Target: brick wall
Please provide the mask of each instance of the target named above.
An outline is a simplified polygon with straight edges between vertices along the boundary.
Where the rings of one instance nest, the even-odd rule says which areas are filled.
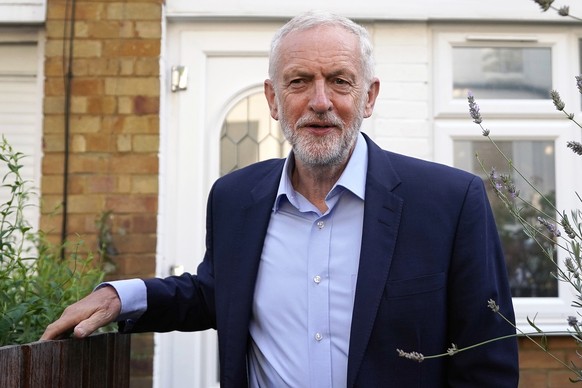
[[[573,386],[569,379],[575,376],[564,367],[564,366],[543,351],[528,339],[524,338],[519,338],[520,374],[520,388],[552,388],[571,387]],[[548,350],[555,356],[562,361],[568,364],[572,362],[578,366],[582,366],[582,359],[577,354],[578,347],[574,339],[570,337],[548,337]]]
[[[68,232],[70,236],[81,235],[90,250],[97,249],[97,229],[95,221],[105,211],[111,211],[110,223],[113,243],[118,252],[114,259],[117,267],[111,278],[152,276],[155,272],[157,197],[158,191],[159,105],[159,65],[162,11],[161,0],[129,0],[125,2],[77,0],[75,11],[72,92],[70,107],[70,150],[68,196]],[[62,203],[65,139],[65,73],[67,66],[67,58],[70,12],[66,0],[47,0],[47,7],[43,144],[41,229],[49,233],[51,240],[60,242],[61,224],[61,211],[58,205]],[[153,342],[151,334],[134,337],[132,348],[132,387],[151,387]]]

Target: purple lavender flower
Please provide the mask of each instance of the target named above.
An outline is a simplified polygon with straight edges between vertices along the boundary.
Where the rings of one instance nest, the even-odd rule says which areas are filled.
[[[545,219],[541,217],[537,217],[538,222],[544,226],[545,226],[552,236],[556,237],[560,237],[561,233],[559,229],[558,229],[556,225],[551,223]]]
[[[500,308],[497,304],[493,299],[489,299],[488,302],[488,306],[492,311],[496,313],[499,312]]]
[[[568,141],[567,143],[567,147],[572,149],[573,152],[579,155],[582,155],[582,143],[574,141]]]
[[[499,176],[496,171],[495,168],[492,168],[490,174],[489,173],[490,181],[491,181],[496,192],[501,190],[503,186],[503,185],[500,180]]]
[[[554,0],[534,0],[536,4],[537,3],[539,5],[543,12],[547,11],[551,6]]]
[[[563,7],[559,8],[558,13],[560,16],[569,16],[569,6],[561,6]]]
[[[578,321],[576,317],[574,316],[568,316],[567,320],[568,324],[570,327],[574,327],[578,326]]]
[[[506,174],[500,174],[500,179],[508,193],[510,197],[510,198],[514,199],[518,197],[519,197],[520,192],[512,181],[510,175]]]
[[[551,97],[556,109],[559,111],[563,111],[565,107],[565,103],[562,101],[558,91],[554,90],[553,89],[550,93]]]
[[[577,87],[580,93],[582,93],[582,76],[577,76],[575,77],[577,82]]]
[[[468,93],[469,111],[471,117],[476,124],[481,124],[482,120],[479,107],[477,103],[475,102],[473,94],[469,91]]]

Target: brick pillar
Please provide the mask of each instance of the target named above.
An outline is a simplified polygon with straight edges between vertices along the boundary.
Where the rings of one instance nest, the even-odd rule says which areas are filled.
[[[119,253],[113,258],[117,268],[110,278],[145,277],[154,275],[155,263],[158,193],[159,103],[159,61],[161,42],[162,0],[140,0],[127,2],[76,0],[72,70],[72,88],[70,111],[68,210],[68,236],[79,234],[91,251],[96,252],[98,232],[95,220],[109,210],[113,244]],[[63,200],[63,183],[65,139],[65,81],[71,17],[66,0],[47,0],[47,6],[43,146],[41,227],[53,242],[60,242],[62,213],[59,207]],[[153,343],[151,334],[134,337],[132,349],[132,387],[151,387]]]

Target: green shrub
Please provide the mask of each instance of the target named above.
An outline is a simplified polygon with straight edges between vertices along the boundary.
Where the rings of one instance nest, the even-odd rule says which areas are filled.
[[[7,171],[2,179],[2,189],[9,193],[8,200],[0,205],[0,346],[11,344],[22,344],[38,340],[47,325],[58,318],[66,306],[76,301],[91,291],[95,285],[103,279],[104,273],[91,254],[81,254],[82,241],[64,247],[52,245],[42,232],[33,230],[23,214],[24,210],[31,205],[30,200],[32,193],[30,183],[22,179],[20,162],[24,155],[14,151],[4,137],[0,145],[0,171]],[[60,252],[69,252],[63,258]]]

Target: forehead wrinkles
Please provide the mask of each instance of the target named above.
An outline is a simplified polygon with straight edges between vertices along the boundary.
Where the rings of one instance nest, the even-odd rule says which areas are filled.
[[[341,67],[347,67],[361,72],[361,65],[359,43],[355,35],[341,28],[335,27],[324,26],[290,33],[281,41],[279,62],[276,67],[284,70],[298,65],[309,66],[328,66],[331,64],[341,64]]]
[[[338,52],[334,50],[321,50],[316,52],[310,51],[299,51],[291,52],[283,57],[282,66],[283,74],[295,71],[312,71],[316,70],[324,74],[330,73],[345,72],[354,73],[356,70],[357,63],[352,54],[346,51],[342,52]]]

